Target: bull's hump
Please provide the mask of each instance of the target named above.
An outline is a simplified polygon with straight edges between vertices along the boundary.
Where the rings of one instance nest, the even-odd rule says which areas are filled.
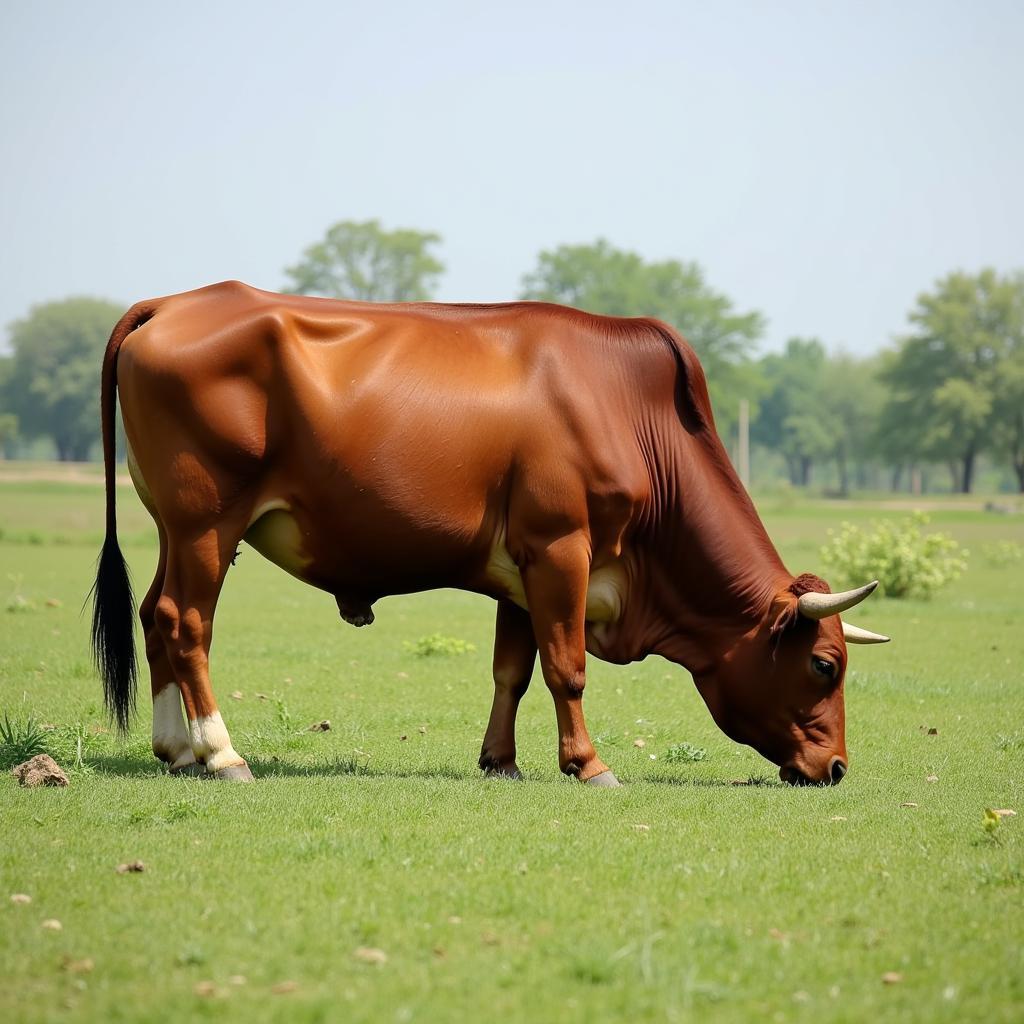
[[[626,575],[620,560],[592,569],[589,580],[586,603],[586,621],[598,623],[615,621],[620,618],[625,604],[626,586]],[[503,596],[524,610],[529,610],[521,575],[505,544],[499,540],[493,547],[485,571],[486,578],[496,591],[496,596]]]

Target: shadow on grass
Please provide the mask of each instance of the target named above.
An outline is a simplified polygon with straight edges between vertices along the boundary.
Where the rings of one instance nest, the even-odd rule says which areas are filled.
[[[256,779],[283,777],[341,777],[346,776],[376,778],[413,778],[463,780],[467,781],[481,778],[477,769],[458,770],[444,767],[429,769],[374,768],[350,759],[336,759],[303,764],[273,759],[250,758],[247,763]],[[89,769],[96,774],[121,777],[150,778],[170,776],[165,766],[150,755],[125,753],[119,754],[90,756],[86,760]],[[179,778],[196,778],[194,776],[183,775]]]
[[[255,779],[339,777],[438,779],[473,782],[486,780],[475,766],[459,769],[443,766],[428,768],[375,767],[361,760],[349,758],[338,758],[307,763],[298,763],[272,758],[253,757],[247,760]],[[142,778],[168,776],[167,768],[150,755],[125,753],[88,757],[87,762],[92,771],[104,775]],[[696,788],[788,788],[781,781],[762,776],[751,776],[745,780],[674,777],[626,780],[625,786],[640,784],[658,786]],[[558,779],[536,779],[532,781],[568,784],[571,780],[564,778]],[[505,784],[514,780],[497,780]],[[528,775],[524,781],[528,784],[531,780]]]

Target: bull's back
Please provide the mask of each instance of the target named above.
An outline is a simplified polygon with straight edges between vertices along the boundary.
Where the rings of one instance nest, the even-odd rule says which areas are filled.
[[[551,395],[551,349],[542,343],[543,326],[524,309],[381,306],[277,296],[229,283],[163,300],[154,317],[126,341],[118,367],[125,421],[135,461],[160,515],[179,516],[244,508],[251,542],[288,570],[328,590],[413,589],[468,580],[479,574],[501,532],[516,467],[553,459],[580,472],[587,460],[578,431],[566,426],[565,396]]]

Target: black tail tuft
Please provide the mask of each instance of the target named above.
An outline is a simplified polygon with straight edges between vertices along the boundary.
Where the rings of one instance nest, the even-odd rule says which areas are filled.
[[[127,336],[155,314],[154,303],[134,305],[115,326],[107,346],[102,365],[100,405],[103,448],[106,509],[106,530],[93,587],[92,648],[94,661],[103,680],[105,704],[121,735],[126,732],[135,706],[137,667],[134,639],[135,605],[128,568],[118,544],[116,529],[115,432],[117,379],[116,366],[119,349]]]
[[[115,535],[108,534],[102,547],[93,591],[92,642],[93,656],[98,671],[103,681],[105,703],[121,734],[126,732],[136,704],[137,668],[134,634],[136,608],[128,569]]]

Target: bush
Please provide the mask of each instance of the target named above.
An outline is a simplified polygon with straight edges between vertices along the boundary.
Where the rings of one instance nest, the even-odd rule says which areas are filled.
[[[879,593],[895,598],[910,597],[928,598],[945,585],[957,579],[966,570],[968,553],[949,534],[923,531],[930,518],[923,513],[917,512],[902,521],[872,522],[867,530],[844,521],[838,532],[829,530],[830,541],[821,550],[822,559],[835,573],[840,586],[860,585],[871,579],[879,579]]]
[[[405,642],[404,646],[418,656],[423,657],[459,655],[469,653],[477,650],[474,645],[458,638],[450,637],[437,633],[421,637],[413,643]]]
[[[1004,540],[985,545],[981,551],[987,564],[994,568],[1005,568],[1018,565],[1024,561],[1024,545],[1010,540]]]

